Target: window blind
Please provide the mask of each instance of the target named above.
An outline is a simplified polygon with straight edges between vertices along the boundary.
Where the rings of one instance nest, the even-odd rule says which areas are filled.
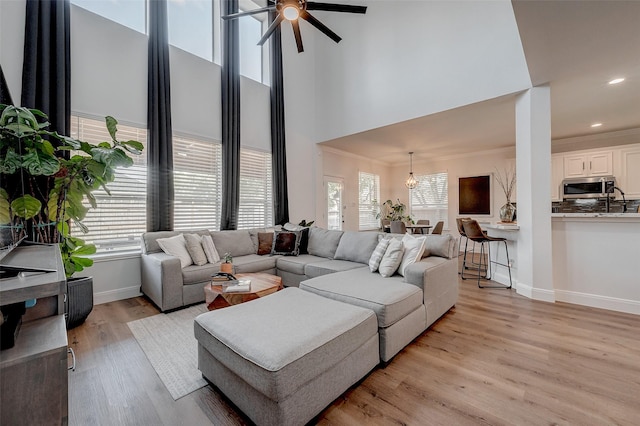
[[[419,219],[428,219],[433,226],[439,221],[444,221],[444,228],[448,230],[448,175],[445,171],[440,173],[421,175],[415,175],[419,183],[417,187],[410,191],[410,199],[412,219],[415,221]]]
[[[95,244],[98,252],[118,252],[140,249],[140,236],[146,229],[146,156],[144,151],[142,155],[131,155],[135,164],[127,168],[117,168],[115,181],[108,185],[111,197],[102,188],[93,192],[97,202],[97,208],[90,210],[83,221],[90,231],[84,235],[78,226],[72,224],[71,232],[75,236],[83,239],[88,243]],[[76,116],[71,117],[71,136],[82,141],[97,143],[111,140],[104,121]],[[147,133],[146,129],[123,125],[119,123],[117,127],[118,131],[116,135],[118,140],[135,140],[141,142],[146,148],[147,138]]]
[[[238,229],[244,229],[260,227],[269,227],[274,225],[273,220],[273,195],[271,153],[254,150],[245,148],[240,150],[240,203],[238,215]]]
[[[174,134],[173,139],[174,165],[174,194],[175,198],[174,211],[174,230],[186,230],[203,229],[220,230],[221,180],[222,149],[220,143],[179,136]]]
[[[380,221],[376,216],[379,211],[379,206],[378,201],[380,197],[380,180],[378,175],[364,172],[359,172],[359,230],[368,230],[380,228]]]

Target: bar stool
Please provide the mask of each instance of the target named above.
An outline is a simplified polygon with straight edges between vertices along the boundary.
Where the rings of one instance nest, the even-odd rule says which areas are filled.
[[[479,265],[474,262],[475,252],[475,241],[472,246],[471,261],[468,263],[472,266],[467,266],[467,260],[468,244],[469,240],[466,235],[462,223],[465,221],[473,220],[469,217],[464,217],[460,218],[456,218],[457,229],[460,235],[458,253],[460,252],[461,248],[461,244],[463,237],[465,240],[465,248],[463,256],[463,261],[461,266],[461,270],[459,273],[462,279],[466,279],[464,276],[464,270],[472,267],[476,267]]]
[[[485,234],[476,220],[469,220],[467,221],[462,221],[462,225],[467,238],[472,241],[481,244],[480,255],[480,261],[478,265],[477,275],[479,288],[489,288],[512,289],[512,281],[510,263],[506,238],[492,237]],[[501,265],[508,268],[509,276],[509,286],[501,285],[484,286],[480,285],[480,279],[491,280],[491,264]],[[491,260],[490,249],[490,242],[500,242],[504,243],[507,262],[506,264]],[[483,264],[485,248],[485,243],[487,246],[487,262]],[[466,265],[463,260],[462,275],[464,271]],[[486,276],[482,276],[482,272],[486,272]]]

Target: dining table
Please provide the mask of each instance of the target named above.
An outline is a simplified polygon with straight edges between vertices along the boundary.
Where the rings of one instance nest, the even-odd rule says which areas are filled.
[[[426,231],[427,234],[429,230],[430,229],[434,227],[432,225],[418,224],[413,224],[411,225],[405,225],[405,226],[407,230],[411,230],[413,234],[419,233],[424,234],[426,229],[427,233]],[[386,225],[385,224],[384,229],[385,233],[390,231],[390,225]]]
[[[420,224],[414,224],[410,225],[406,225],[406,228],[411,230],[413,234],[419,233],[423,234],[425,233],[429,233],[429,229],[433,228],[433,226],[432,225]]]

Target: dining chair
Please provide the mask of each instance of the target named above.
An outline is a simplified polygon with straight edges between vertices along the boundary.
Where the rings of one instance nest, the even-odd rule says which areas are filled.
[[[431,222],[427,219],[419,219],[416,224],[419,225],[429,225],[430,223]],[[422,228],[420,228],[420,233],[423,234],[428,233],[428,229]]]
[[[511,264],[509,257],[508,247],[506,238],[492,237],[487,235],[482,229],[476,220],[461,221],[465,234],[468,239],[481,245],[480,252],[480,259],[478,265],[477,272],[478,288],[491,288],[512,289]],[[480,285],[480,280],[491,280],[491,264],[504,266],[508,269],[509,277],[509,286],[501,285],[492,285],[484,286]],[[504,243],[507,264],[491,260],[490,245],[493,242]],[[464,272],[466,266],[463,262],[463,267],[461,271],[461,278],[465,279]],[[486,253],[487,257],[485,262],[485,243],[486,245]]]
[[[390,226],[390,232],[396,234],[405,234],[406,232],[406,226],[404,222],[400,221],[391,221]]]
[[[430,233],[435,234],[442,234],[444,223],[443,221],[438,221],[440,222],[437,222],[432,232]]]

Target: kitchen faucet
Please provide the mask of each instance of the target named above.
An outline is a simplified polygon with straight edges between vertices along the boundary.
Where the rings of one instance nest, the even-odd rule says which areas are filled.
[[[606,212],[609,213],[610,211],[610,199],[609,194],[613,193],[615,191],[613,190],[618,190],[620,193],[623,199],[623,208],[622,212],[625,213],[627,210],[627,205],[624,192],[619,188],[615,186],[611,186],[607,191],[606,194],[607,195],[606,200]]]

